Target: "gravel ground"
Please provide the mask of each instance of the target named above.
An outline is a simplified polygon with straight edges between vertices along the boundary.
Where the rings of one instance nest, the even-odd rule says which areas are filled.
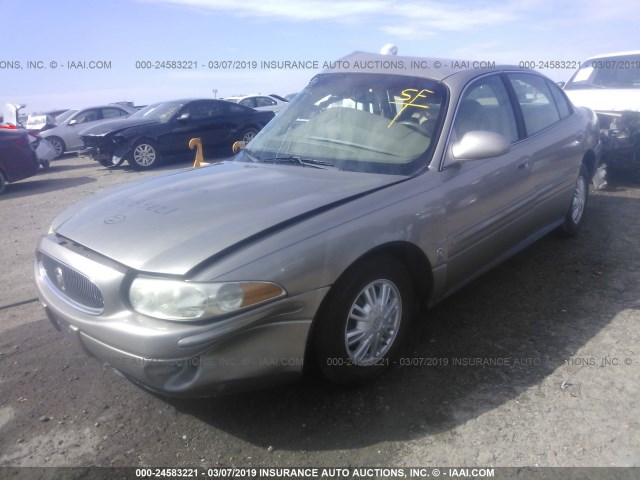
[[[265,391],[212,399],[186,400],[168,399],[146,393],[84,353],[71,340],[55,331],[37,302],[32,273],[33,252],[39,235],[46,231],[55,214],[82,197],[121,182],[159,173],[104,169],[84,157],[68,156],[34,178],[10,186],[0,200],[1,256],[5,281],[0,293],[0,466],[320,466],[417,466],[421,465],[486,466],[640,466],[640,407],[637,400],[640,381],[640,221],[640,187],[620,180],[590,197],[585,227],[576,239],[545,238],[432,309],[416,327],[401,364],[373,385],[352,389],[335,388],[311,376],[295,384]]]

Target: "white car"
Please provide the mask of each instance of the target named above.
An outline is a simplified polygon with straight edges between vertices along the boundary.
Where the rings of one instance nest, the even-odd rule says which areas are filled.
[[[588,107],[595,111],[599,119],[603,148],[603,161],[611,168],[621,170],[640,170],[640,51],[628,51],[594,56],[581,63],[580,67],[563,88],[574,105]]]
[[[41,136],[44,138],[52,145],[56,152],[56,158],[60,156],[65,152],[83,149],[84,145],[80,137],[80,132],[101,122],[122,118],[135,112],[134,108],[115,104],[111,104],[75,110],[69,110],[56,118],[56,126],[41,133]]]
[[[38,131],[46,129],[51,128],[55,125],[55,119],[62,114],[69,110],[67,109],[63,109],[61,110],[55,110],[47,112],[34,114],[29,114],[25,125],[25,129]]]
[[[225,98],[225,100],[233,102],[260,111],[273,111],[275,114],[279,112],[288,105],[288,100],[277,95],[272,94],[270,95],[258,95],[234,96]]]

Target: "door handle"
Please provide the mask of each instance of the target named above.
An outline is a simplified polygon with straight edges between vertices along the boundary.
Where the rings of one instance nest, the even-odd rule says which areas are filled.
[[[517,168],[522,171],[529,170],[531,165],[531,161],[530,157],[524,157],[520,159],[519,159],[517,163]]]

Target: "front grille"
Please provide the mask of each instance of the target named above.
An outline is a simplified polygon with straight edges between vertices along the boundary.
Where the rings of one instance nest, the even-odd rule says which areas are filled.
[[[102,312],[104,305],[102,294],[99,288],[86,276],[46,255],[40,254],[40,260],[41,266],[51,287],[63,298],[67,299],[72,305],[77,306],[84,307],[89,313],[98,314]]]

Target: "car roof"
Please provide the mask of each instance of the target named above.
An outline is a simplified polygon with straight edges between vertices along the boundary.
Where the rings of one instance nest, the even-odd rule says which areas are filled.
[[[127,106],[110,104],[104,104],[102,105],[97,105],[79,108],[66,110],[65,112],[71,110],[75,110],[79,111],[96,108],[102,108],[113,107],[120,108],[124,110],[132,110],[132,108]]]
[[[271,95],[261,94],[250,94],[248,95],[234,95],[226,97],[224,98],[227,99],[231,99],[229,98],[238,99],[242,99],[254,97],[271,97]]]
[[[610,53],[600,54],[590,57],[585,61],[587,61],[600,58],[613,57],[632,55],[640,55],[640,50],[635,50],[631,51],[626,51]]]
[[[336,68],[325,69],[322,73],[348,72],[393,74],[417,77],[440,81],[452,76],[458,75],[470,78],[474,76],[490,72],[506,70],[513,70],[530,71],[514,65],[493,65],[489,68],[471,68],[473,60],[453,59],[433,57],[424,57],[389,55],[356,51],[336,61]],[[429,68],[420,68],[416,66],[425,61]],[[440,62],[440,66],[436,68],[433,63]]]

